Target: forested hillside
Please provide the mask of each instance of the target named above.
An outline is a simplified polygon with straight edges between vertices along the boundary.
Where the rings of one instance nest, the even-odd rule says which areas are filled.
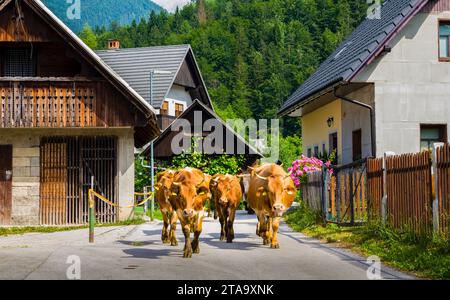
[[[69,5],[66,0],[43,0],[43,3],[49,8],[75,32],[80,32],[84,25],[88,24],[94,28],[104,26],[108,27],[113,21],[115,21],[123,25],[128,25],[134,20],[141,20],[141,18],[148,18],[150,12],[155,11],[159,12],[163,9],[158,5],[150,0],[81,0],[81,19],[69,20],[67,16],[67,9],[71,6],[70,2]]]
[[[111,30],[96,29],[94,34],[86,27],[81,37],[93,47],[104,47],[107,39],[116,38],[120,40],[123,47],[136,47],[172,44],[191,44],[195,52],[217,111],[223,118],[274,118],[283,101],[297,88],[334,49],[341,40],[353,30],[365,16],[367,9],[366,1],[362,0],[213,0],[207,1],[199,0],[171,14],[164,12],[151,14],[150,18],[125,27],[113,25]],[[299,119],[285,118],[283,128],[285,135],[300,135]]]

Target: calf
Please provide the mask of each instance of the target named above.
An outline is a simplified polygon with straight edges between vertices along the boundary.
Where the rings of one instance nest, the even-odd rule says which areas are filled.
[[[227,175],[216,175],[212,180],[210,185],[213,196],[213,200],[218,214],[221,226],[221,233],[220,240],[227,240],[227,243],[232,243],[234,238],[234,231],[233,226],[237,209],[243,196],[239,179],[235,176]]]
[[[176,237],[176,227],[178,219],[177,215],[170,202],[170,198],[172,193],[171,189],[175,173],[176,171],[168,170],[163,172],[162,172],[157,175],[157,183],[155,187],[156,192],[155,197],[161,211],[163,218],[163,223],[162,236],[161,238],[163,243],[169,243],[173,246],[177,246],[178,244]],[[168,229],[170,224],[170,230]]]
[[[191,258],[193,253],[200,253],[199,238],[202,231],[202,224],[204,216],[204,205],[211,197],[209,186],[210,176],[203,174],[203,172],[197,169],[189,168],[181,169],[175,174],[171,189],[172,190],[170,201],[172,206],[175,210],[181,223],[185,238],[184,257],[187,258]],[[191,228],[193,229],[194,235],[194,239],[191,244]]]
[[[266,164],[252,171],[252,175],[250,183],[248,198],[249,204],[255,211],[259,221],[257,229],[257,234],[263,239],[264,245],[271,244],[271,248],[279,248],[277,234],[280,222],[283,215],[291,206],[296,196],[296,188],[289,174],[287,174],[281,166],[274,164]]]

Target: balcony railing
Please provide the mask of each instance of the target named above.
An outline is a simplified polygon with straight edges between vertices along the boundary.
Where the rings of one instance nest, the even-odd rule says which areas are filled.
[[[53,128],[76,127],[96,127],[96,97],[97,91],[95,82],[74,78],[0,78],[0,128]]]

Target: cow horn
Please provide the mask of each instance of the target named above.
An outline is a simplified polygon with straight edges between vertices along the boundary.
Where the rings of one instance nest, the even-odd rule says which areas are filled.
[[[173,182],[172,184],[176,186],[180,186],[181,184],[177,182]]]
[[[293,170],[292,170],[287,174],[286,178],[292,177],[290,176],[293,174]]]
[[[257,177],[262,180],[268,180],[268,177],[264,177],[258,174],[256,174]]]
[[[241,178],[250,177],[250,174],[240,174],[242,175],[237,175],[238,178]]]

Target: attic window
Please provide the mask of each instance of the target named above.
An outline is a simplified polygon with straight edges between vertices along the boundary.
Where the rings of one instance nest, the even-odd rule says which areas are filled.
[[[439,60],[442,61],[450,61],[450,21],[440,21],[439,26]]]
[[[36,56],[30,49],[24,48],[8,48],[3,51],[3,76],[10,77],[36,77]]]

